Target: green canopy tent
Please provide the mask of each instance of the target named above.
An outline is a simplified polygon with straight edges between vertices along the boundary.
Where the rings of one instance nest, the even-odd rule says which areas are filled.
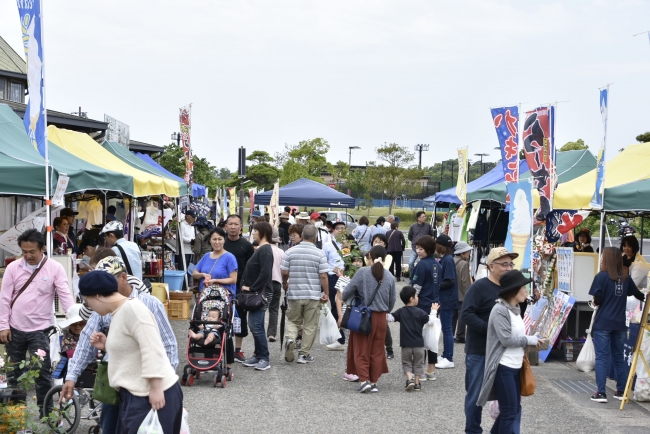
[[[563,183],[576,178],[596,168],[596,159],[589,150],[579,150],[575,151],[557,152],[556,171],[558,175],[558,183]],[[502,203],[506,203],[506,182],[501,182],[466,194],[468,203],[480,200],[484,200]],[[520,177],[520,180],[531,179],[531,172],[527,172]],[[539,203],[538,195],[534,202]]]
[[[45,168],[44,159],[32,145],[26,134],[22,120],[5,104],[0,104],[0,174],[0,194],[15,194],[37,196],[43,196],[45,192]],[[70,179],[65,193],[82,192],[92,190],[114,191],[133,195],[133,177],[120,173],[106,170],[89,163],[71,154],[50,142],[48,152],[50,163],[49,169],[51,196],[55,192],[59,174],[66,174]]]
[[[104,141],[102,145],[106,150],[134,168],[147,172],[151,174],[165,178],[177,183],[179,187],[180,196],[188,196],[188,190],[187,183],[179,181],[165,173],[148,164],[144,161],[136,156],[123,146],[117,143],[108,141]]]

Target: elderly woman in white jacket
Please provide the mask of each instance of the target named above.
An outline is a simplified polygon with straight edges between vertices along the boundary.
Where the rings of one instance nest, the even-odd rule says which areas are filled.
[[[509,433],[520,432],[519,426],[521,418],[521,370],[526,346],[539,346],[544,344],[543,340],[533,336],[526,336],[525,328],[520,312],[519,304],[525,301],[528,295],[526,285],[533,280],[527,278],[518,270],[512,270],[503,274],[500,279],[501,289],[498,294],[499,298],[492,310],[489,318],[488,327],[484,379],[477,405],[484,406],[488,400],[498,400],[500,413],[491,429],[490,433]]]

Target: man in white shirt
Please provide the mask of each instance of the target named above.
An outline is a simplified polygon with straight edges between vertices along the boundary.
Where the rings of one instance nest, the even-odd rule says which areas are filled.
[[[180,237],[182,241],[183,245],[183,253],[185,254],[186,264],[190,264],[192,257],[192,242],[195,238],[195,229],[192,225],[196,219],[196,212],[192,209],[188,209],[185,214],[184,220],[180,224]]]
[[[284,212],[286,212],[288,216],[288,221],[290,225],[296,224],[296,222],[294,216],[291,215],[291,207],[287,206],[284,207]]]
[[[122,223],[118,221],[111,221],[104,226],[101,232],[104,236],[106,242],[125,263],[128,273],[142,280],[142,262],[140,250],[136,243],[124,239],[124,227]]]
[[[386,221],[383,226],[383,228],[387,231],[391,230],[391,225],[395,220],[394,216],[393,215],[389,215],[388,217],[387,215]]]
[[[310,216],[310,223],[318,228],[317,236],[315,245],[322,249],[325,244],[330,244],[331,240],[330,235],[328,230],[324,228],[323,222],[319,213],[313,212]]]

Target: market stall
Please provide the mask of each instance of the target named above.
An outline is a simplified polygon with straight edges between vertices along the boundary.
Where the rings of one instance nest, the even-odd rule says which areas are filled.
[[[298,180],[279,188],[279,206],[286,206],[297,205],[304,206],[338,208],[354,208],[355,204],[355,199],[323,184],[304,178]],[[261,193],[255,194],[255,204],[262,205],[269,205],[274,191],[268,191]]]
[[[185,182],[184,179],[168,171],[154,160],[149,155],[137,152],[133,152],[134,155],[162,173],[165,174],[169,178],[174,179],[180,182]],[[194,197],[200,197],[206,195],[206,187],[202,185],[195,182],[192,185],[191,195]]]

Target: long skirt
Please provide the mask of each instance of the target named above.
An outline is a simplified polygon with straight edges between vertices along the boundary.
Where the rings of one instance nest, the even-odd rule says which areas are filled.
[[[351,331],[348,344],[347,359],[347,373],[359,376],[359,382],[369,381],[374,384],[376,383],[381,375],[389,372],[386,357],[384,345],[387,326],[386,312],[372,312],[371,316],[372,330],[370,334],[362,334]]]

